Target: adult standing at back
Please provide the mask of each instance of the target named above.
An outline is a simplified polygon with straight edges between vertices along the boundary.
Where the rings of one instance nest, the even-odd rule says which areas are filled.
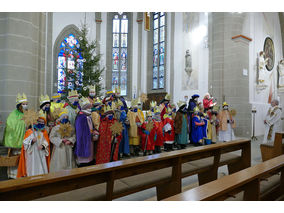
[[[265,118],[264,122],[265,126],[265,132],[264,136],[263,143],[267,143],[272,142],[274,141],[275,133],[281,131],[281,114],[282,112],[279,106],[279,101],[275,99],[271,101],[271,106],[268,111]]]

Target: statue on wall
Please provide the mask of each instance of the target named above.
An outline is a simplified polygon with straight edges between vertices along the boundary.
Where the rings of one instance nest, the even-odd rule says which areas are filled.
[[[265,54],[262,50],[259,54],[258,61],[258,80],[257,78],[258,82],[256,83],[260,84],[265,85],[266,71],[265,65],[267,64],[267,59],[265,59]]]
[[[284,59],[282,59],[279,61],[278,68],[278,82],[277,80],[278,84],[278,88],[284,88]]]
[[[187,74],[189,78],[190,78],[192,71],[192,61],[191,56],[188,49],[187,51],[186,49],[185,62],[185,71]]]

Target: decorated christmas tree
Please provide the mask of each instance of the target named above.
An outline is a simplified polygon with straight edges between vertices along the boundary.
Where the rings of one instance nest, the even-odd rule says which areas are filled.
[[[82,85],[80,93],[86,98],[89,94],[89,90],[88,86],[96,85],[96,92],[97,96],[101,96],[100,92],[102,88],[102,86],[100,82],[102,79],[101,75],[104,69],[103,67],[101,70],[99,62],[101,58],[101,54],[96,54],[96,52],[97,42],[94,40],[90,42],[87,40],[88,31],[86,23],[84,23],[81,28],[80,31],[81,36],[79,38],[79,51],[77,52],[80,52],[83,59],[82,74],[83,72],[82,81]]]

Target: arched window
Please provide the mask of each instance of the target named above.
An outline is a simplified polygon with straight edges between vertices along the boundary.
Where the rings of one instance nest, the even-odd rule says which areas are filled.
[[[81,54],[78,50],[79,50],[79,42],[75,36],[73,35],[75,34],[70,33],[65,37],[61,43],[59,48],[59,52],[57,58],[58,84],[58,92],[61,93],[65,92],[65,89],[69,89],[73,90],[75,89],[79,90],[82,85],[82,71],[81,73],[83,66],[83,58]],[[68,72],[68,73],[66,77],[66,72]]]
[[[165,81],[165,29],[165,13],[163,12],[155,12],[157,13],[153,13],[153,85],[153,89],[164,89]]]
[[[120,87],[120,94],[123,96],[127,96],[127,82],[128,76],[127,78],[128,72],[128,28],[129,28],[127,15],[122,13],[117,13],[119,14],[115,14],[112,20],[113,27],[112,28],[112,79],[111,83],[112,87],[112,90],[114,90],[119,87]]]

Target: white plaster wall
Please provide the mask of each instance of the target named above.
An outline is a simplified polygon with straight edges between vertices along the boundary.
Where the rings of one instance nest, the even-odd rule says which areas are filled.
[[[102,79],[103,77],[102,84],[103,88],[104,88],[105,88],[106,84],[106,50],[106,43],[107,35],[106,37],[107,31],[107,13],[103,12],[101,15],[102,22],[101,25],[101,32],[100,38],[101,36],[100,45],[100,51],[102,55],[101,59],[100,64],[101,67],[105,67],[105,69],[102,74]],[[105,89],[102,90],[102,93],[104,93],[106,92]]]
[[[243,33],[244,35],[248,35],[253,40],[250,42],[249,51],[250,58],[249,59],[249,80],[250,102],[254,108],[255,107],[257,111],[256,115],[255,128],[255,136],[263,135],[264,129],[264,125],[263,121],[268,109],[270,105],[268,102],[269,93],[270,85],[272,89],[273,98],[278,98],[277,87],[277,65],[279,60],[283,57],[282,52],[282,45],[281,30],[279,20],[278,13],[250,13],[246,15],[244,24]],[[263,48],[265,39],[267,36],[271,37],[274,43],[275,53],[275,63],[272,72],[271,80],[268,84],[268,88],[259,93],[257,92],[255,87],[256,83],[256,61],[257,55]]]
[[[193,94],[199,94],[201,99],[208,90],[209,51],[209,49],[204,46],[204,39],[201,39],[200,42],[195,41],[193,37],[188,33],[183,32],[183,13],[175,13],[175,35],[174,40],[175,44],[174,55],[175,59],[174,70],[174,95],[173,99],[176,104],[180,100],[184,100],[184,96],[186,96],[190,99]],[[193,69],[198,71],[198,89],[192,90],[182,90],[182,80],[183,74],[185,67],[185,54],[187,49],[191,49],[192,61],[192,65]],[[206,26],[208,35],[208,13],[199,13],[199,23],[198,27],[202,25]]]
[[[137,95],[140,96],[142,92],[143,93],[147,93],[147,52],[148,36],[149,32],[144,30],[144,27],[143,27],[142,32],[142,47],[141,53],[142,51],[141,64],[141,79],[137,79],[140,80],[141,80],[141,91],[138,91]],[[143,26],[144,26],[144,19],[143,21]]]
[[[133,21],[132,19],[133,26],[132,39],[133,37],[132,50],[133,55],[132,66],[132,98],[134,98],[134,94],[136,99],[137,97],[137,92],[138,86],[137,88],[138,82],[138,54],[139,51],[138,46],[138,39],[139,37],[138,32],[138,28],[139,24],[137,22],[137,12],[133,13]]]

